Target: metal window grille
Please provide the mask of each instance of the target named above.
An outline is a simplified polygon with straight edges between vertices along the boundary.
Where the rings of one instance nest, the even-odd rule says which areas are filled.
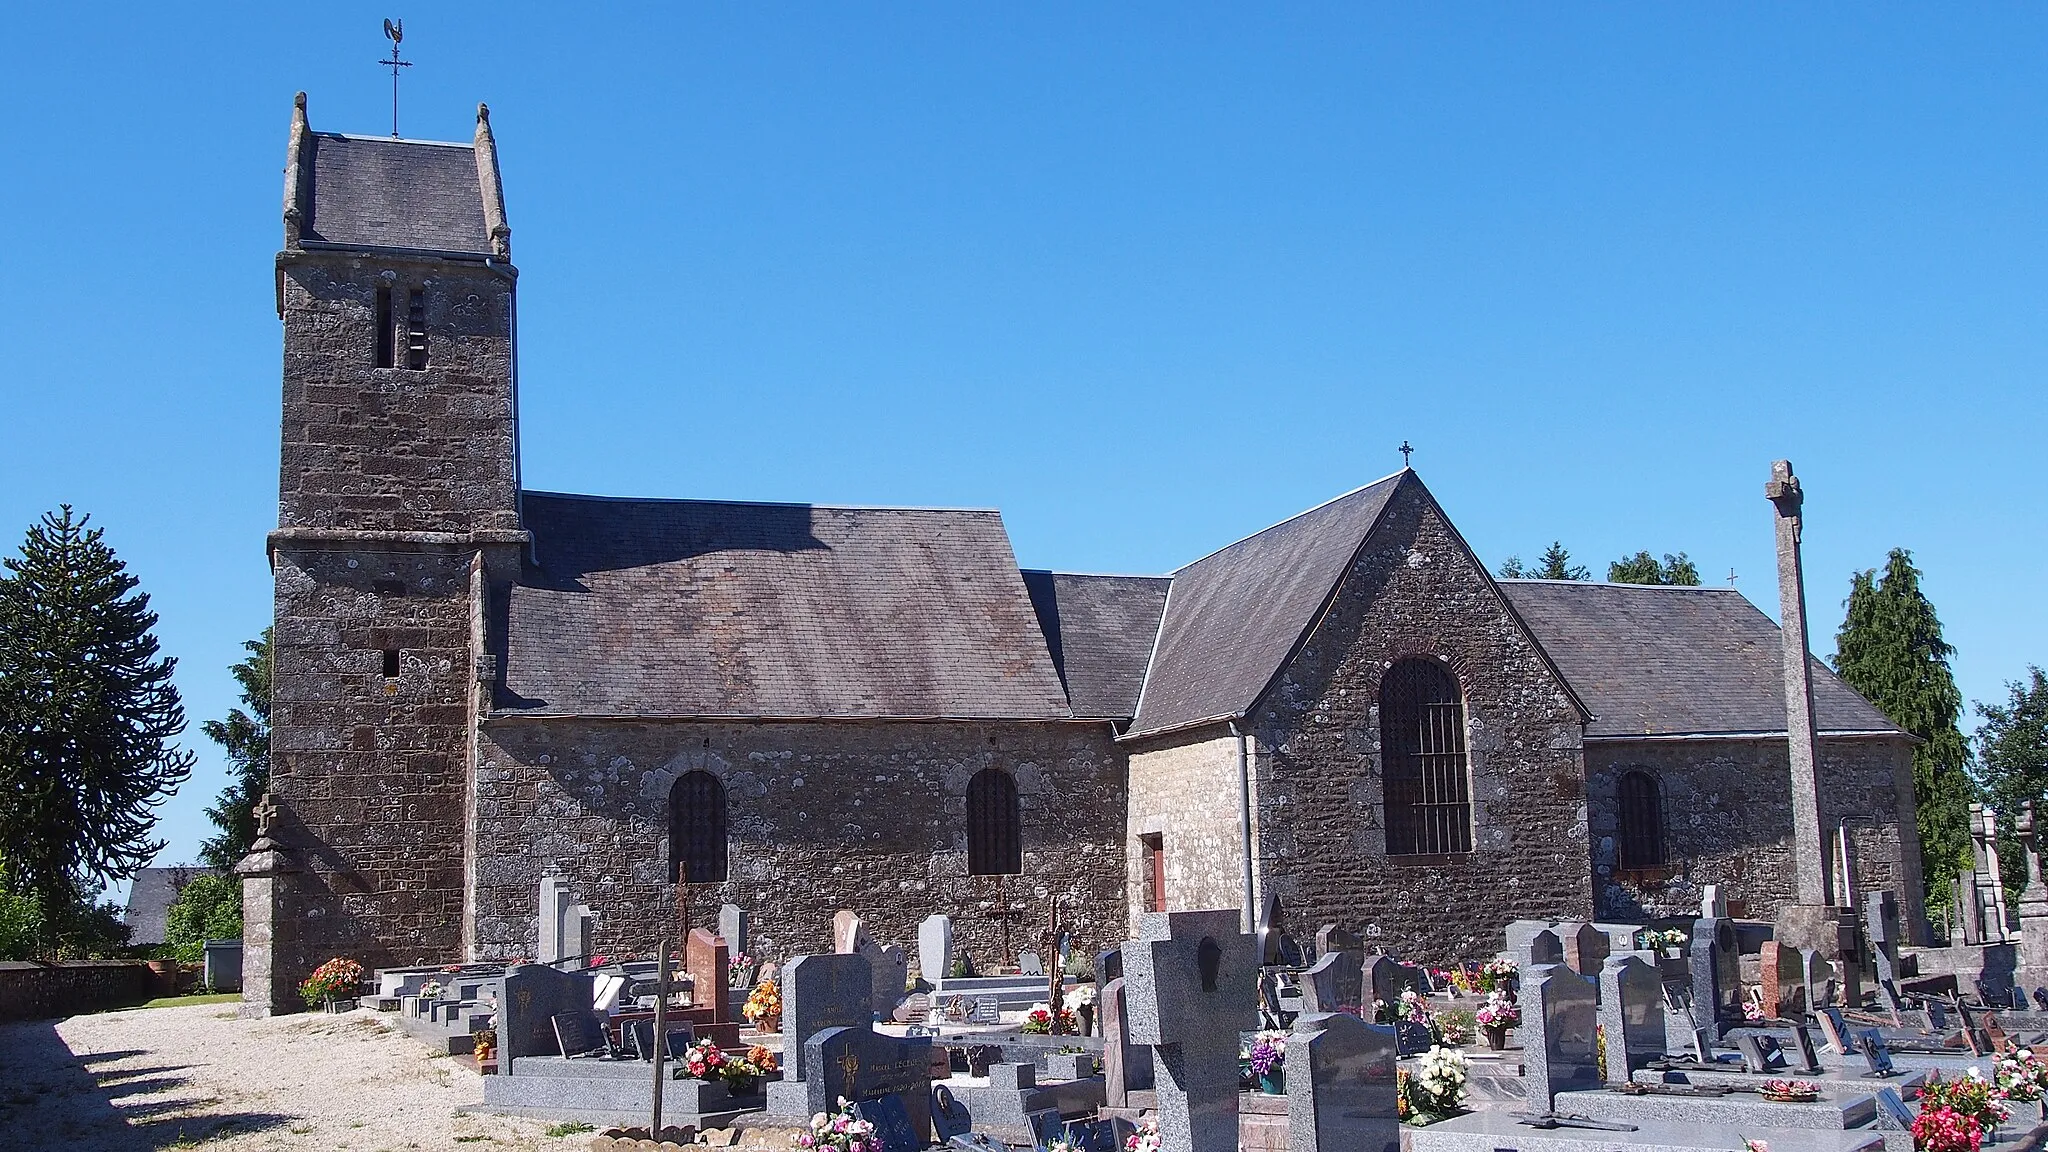
[[[378,287],[375,294],[375,317],[376,331],[374,343],[375,349],[374,367],[391,369],[394,365],[394,335],[393,290],[388,287]]]
[[[1656,780],[1649,773],[1637,770],[1625,773],[1619,783],[1619,864],[1624,869],[1655,867],[1665,864],[1660,792]]]
[[[967,794],[969,874],[974,875],[1005,875],[1021,873],[1021,817],[1016,783],[1007,772],[994,768],[981,770],[970,780]]]
[[[1381,739],[1388,855],[1466,853],[1472,848],[1469,772],[1462,693],[1455,678],[1434,660],[1413,659],[1400,661],[1385,675],[1380,692]]]
[[[424,304],[424,290],[414,290],[409,293],[406,328],[407,350],[407,366],[409,370],[425,370],[428,366],[428,346]]]
[[[723,882],[728,878],[726,793],[721,782],[708,772],[696,769],[675,780],[669,795],[669,827],[670,831],[669,868],[671,881],[695,884]]]

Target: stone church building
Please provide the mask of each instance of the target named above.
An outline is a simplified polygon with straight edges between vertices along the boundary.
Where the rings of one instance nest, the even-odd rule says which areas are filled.
[[[279,528],[267,540],[275,580],[273,802],[248,875],[249,973],[281,1008],[312,966],[339,954],[373,966],[533,956],[539,877],[556,867],[594,911],[601,951],[643,953],[684,914],[703,925],[728,901],[750,911],[758,953],[828,949],[832,913],[855,908],[880,940],[909,941],[923,916],[945,911],[976,962],[1036,943],[1054,897],[1086,946],[1121,940],[1141,910],[1261,906],[1276,897],[1297,933],[1332,920],[1409,956],[1442,960],[1490,952],[1514,916],[1641,918],[1697,910],[1701,884],[1717,881],[1740,913],[1765,918],[1792,895],[1786,725],[1776,626],[1734,590],[1495,580],[1413,470],[1387,476],[1158,577],[1020,570],[997,511],[590,497],[524,490],[518,463],[516,272],[488,112],[468,144],[315,133],[301,95],[291,124],[276,283],[284,346]],[[1909,737],[1815,662],[1826,826],[1847,829],[1858,889],[1895,888],[1920,920]]]

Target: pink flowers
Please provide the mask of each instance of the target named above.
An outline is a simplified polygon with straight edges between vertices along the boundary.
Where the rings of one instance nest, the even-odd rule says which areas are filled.
[[[1975,1116],[1959,1112],[1945,1105],[1924,1106],[1910,1128],[1917,1152],[1978,1152],[1983,1139],[1983,1126]]]
[[[875,1136],[873,1125],[852,1115],[850,1103],[843,1097],[838,1100],[838,1109],[835,1114],[817,1113],[811,1119],[808,1132],[799,1133],[791,1138],[795,1147],[823,1152],[882,1152],[882,1142]]]

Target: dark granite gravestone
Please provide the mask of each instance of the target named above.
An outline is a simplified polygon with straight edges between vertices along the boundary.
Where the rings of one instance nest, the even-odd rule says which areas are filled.
[[[567,1058],[599,1057],[609,1055],[609,1048],[604,1030],[593,1013],[587,1010],[556,1013],[550,1020],[560,1053]]]
[[[1402,993],[1417,986],[1415,970],[1383,954],[1376,954],[1363,960],[1363,990],[1374,1000],[1382,1002],[1390,1008],[1399,1002]]]
[[[1131,1044],[1126,999],[1126,984],[1121,976],[1105,984],[1098,1000],[1104,1044],[1103,1053],[1106,1103],[1113,1108],[1127,1108],[1129,1092],[1150,1090],[1153,1086],[1152,1050],[1147,1046]]]
[[[1520,967],[1526,968],[1541,964],[1562,964],[1565,958],[1562,940],[1557,932],[1545,928],[1532,934]]]
[[[1912,1109],[1905,1103],[1897,1089],[1889,1086],[1879,1087],[1875,1095],[1880,1129],[1892,1131],[1910,1131],[1915,1118]]]
[[[873,1125],[875,1137],[881,1142],[882,1152],[918,1152],[929,1144],[929,1137],[914,1129],[903,1096],[893,1093],[876,1099],[857,1102],[853,1106],[854,1116]]]
[[[589,973],[567,973],[545,965],[514,965],[505,972],[499,1015],[502,1062],[506,1074],[517,1074],[513,1064],[522,1056],[559,1054],[559,1045],[551,1020],[558,1013],[590,1010],[595,990]]]
[[[1357,952],[1361,958],[1361,970],[1364,950],[1364,942],[1363,938],[1332,923],[1321,925],[1317,933],[1316,946],[1318,957],[1337,951]]]
[[[1820,1073],[1821,1068],[1811,1031],[1805,1024],[1795,1024],[1792,1029],[1795,1052],[1799,1061],[1797,1071],[1808,1075]]]
[[[1098,953],[1096,958],[1095,977],[1098,987],[1106,985],[1110,981],[1123,976],[1121,948],[1111,948]]]
[[[826,1029],[856,1025],[865,1026],[872,1022],[872,990],[871,971],[866,957],[850,953],[796,957],[783,970],[784,1032],[790,1038],[787,1047],[792,1054],[790,1080],[808,1080],[808,1040]]]
[[[1597,1011],[1594,987],[1562,964],[1535,966],[1522,974],[1524,1069],[1523,1083],[1530,1112],[1550,1112],[1556,1093],[1597,1086],[1602,1080],[1597,1061]]]
[[[1143,914],[1139,921],[1139,938],[1124,945],[1129,1033],[1133,1042],[1153,1047],[1160,1130],[1165,1146],[1180,1152],[1236,1152],[1239,1143],[1238,1034],[1255,1026],[1254,981],[1257,969],[1253,937],[1240,931],[1236,909]]]
[[[804,1081],[810,1114],[834,1111],[838,1097],[857,1103],[897,1093],[902,1098],[912,1131],[928,1143],[930,1130],[931,1042],[929,1038],[899,1038],[876,1033],[865,1025],[827,1029],[806,1041],[806,1064],[813,1073]]]
[[[1065,1125],[1061,1112],[1056,1108],[1033,1111],[1025,1117],[1037,1152],[1047,1152],[1065,1136]]]
[[[1898,949],[1901,942],[1900,914],[1896,895],[1887,889],[1871,894],[1864,907],[1866,933],[1869,938],[1880,996],[1888,1010],[1897,1013],[1902,1005],[1899,992],[1899,962]]]
[[[1868,1068],[1867,1076],[1886,1077],[1897,1073],[1887,1044],[1878,1031],[1873,1028],[1859,1032],[1856,1040]]]
[[[1693,1009],[1696,1026],[1713,1030],[1715,1039],[1719,1038],[1723,1029],[1742,1021],[1738,942],[1733,921],[1716,917],[1703,917],[1695,922],[1689,950],[1690,965],[1693,982]]]
[[[972,1130],[972,1118],[964,1104],[959,1101],[947,1084],[935,1083],[932,1087],[932,1098],[930,1107],[932,1122],[939,1141],[948,1141]]]
[[[1079,1120],[1066,1122],[1065,1140],[1079,1152],[1118,1152],[1123,1146],[1119,1140],[1114,1122],[1106,1120]]]
[[[1598,1015],[1606,1037],[1604,1076],[1609,1083],[1625,1083],[1631,1080],[1633,1071],[1666,1054],[1666,1035],[1662,977],[1658,967],[1633,954],[1608,955],[1601,967]]]
[[[1357,1011],[1363,1004],[1364,975],[1362,953],[1353,950],[1340,949],[1326,952],[1300,976],[1304,1011],[1310,1013],[1329,1013],[1347,1010]]]
[[[1736,1045],[1743,1058],[1745,1071],[1760,1075],[1784,1070],[1786,1061],[1775,1039],[1753,1032],[1747,1032],[1737,1037]]]
[[[1297,1019],[1288,1043],[1288,1078],[1289,1152],[1397,1152],[1400,1147],[1395,1039],[1390,1029],[1369,1024],[1349,1014],[1305,1014]]]

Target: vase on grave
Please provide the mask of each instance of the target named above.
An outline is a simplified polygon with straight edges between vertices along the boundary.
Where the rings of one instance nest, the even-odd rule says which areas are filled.
[[[1505,1050],[1509,1026],[1504,1024],[1481,1025],[1481,1030],[1485,1037],[1488,1049],[1492,1051],[1500,1051]]]
[[[1092,1036],[1095,1011],[1093,1004],[1083,1004],[1078,1007],[1077,1012],[1080,1023],[1080,1035],[1085,1037]]]
[[[1269,1095],[1285,1095],[1285,1071],[1284,1066],[1276,1065],[1268,1071],[1259,1075],[1259,1089],[1262,1094]]]

